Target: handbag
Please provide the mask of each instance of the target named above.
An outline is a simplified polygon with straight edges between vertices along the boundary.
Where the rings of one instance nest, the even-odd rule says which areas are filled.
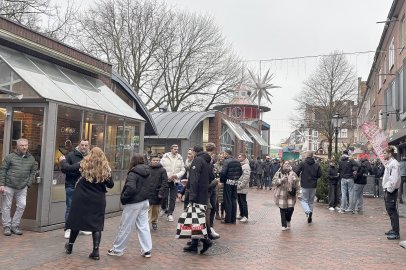
[[[193,203],[193,204],[189,203],[184,212],[179,216],[177,227],[176,238],[185,239],[183,238],[198,239],[203,238],[207,239],[208,237],[207,229],[206,224],[206,211],[207,207],[206,205]]]

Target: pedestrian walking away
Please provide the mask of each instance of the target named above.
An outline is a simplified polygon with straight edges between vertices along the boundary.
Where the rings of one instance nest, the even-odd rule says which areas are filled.
[[[69,240],[65,245],[65,250],[67,254],[71,254],[73,246],[80,231],[88,231],[92,232],[93,245],[93,249],[88,258],[95,260],[100,260],[99,249],[102,232],[104,228],[106,201],[106,196],[107,188],[113,188],[114,183],[111,177],[111,169],[108,161],[103,151],[99,147],[94,147],[83,159],[80,163],[80,168],[81,176],[77,182],[75,190],[72,195],[72,199],[70,211],[66,223],[66,228],[71,230]]]
[[[400,175],[400,166],[398,161],[394,157],[394,147],[389,147],[384,150],[384,158],[387,162],[385,165],[385,169],[382,182],[382,186],[385,193],[384,196],[386,210],[390,218],[391,224],[391,228],[386,234],[388,240],[396,240],[400,238],[399,223],[399,217],[397,205],[398,191],[401,182]]]
[[[6,236],[11,236],[11,234],[22,235],[23,233],[20,227],[20,222],[26,206],[27,189],[31,186],[34,181],[36,170],[36,166],[35,159],[28,150],[28,139],[19,139],[17,141],[16,150],[4,158],[0,170],[0,193],[2,193],[2,216],[3,234]],[[10,214],[13,198],[15,198],[16,204],[16,209],[12,218]]]
[[[152,245],[152,241],[148,219],[149,199],[150,195],[156,193],[154,186],[149,183],[150,167],[146,163],[142,154],[135,154],[131,159],[129,166],[129,169],[124,187],[121,193],[120,200],[123,206],[123,210],[117,236],[113,244],[112,248],[106,253],[111,256],[122,256],[127,246],[131,236],[132,228],[135,227],[141,248],[141,255],[148,258],[151,257]]]
[[[300,196],[300,183],[299,178],[293,170],[289,161],[284,161],[282,167],[275,175],[273,179],[273,184],[275,188],[274,199],[275,197],[275,204],[279,207],[280,211],[281,219],[282,231],[286,231],[291,229],[291,219],[294,211],[294,207],[296,202],[296,198]]]
[[[321,176],[321,170],[319,164],[316,163],[313,157],[313,151],[306,152],[306,156],[305,160],[301,162],[297,168],[296,174],[300,177],[300,181],[302,192],[300,202],[303,208],[307,218],[308,223],[312,223],[313,217],[313,206],[316,193],[317,183],[318,180]]]

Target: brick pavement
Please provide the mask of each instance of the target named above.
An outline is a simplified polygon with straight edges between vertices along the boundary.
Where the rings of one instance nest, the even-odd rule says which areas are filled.
[[[270,191],[256,190],[252,189],[248,195],[250,222],[246,224],[229,225],[215,224],[216,231],[221,234],[221,239],[215,241],[215,245],[204,255],[195,255],[183,253],[182,248],[187,240],[174,239],[176,223],[160,220],[158,231],[152,231],[153,247],[152,259],[140,257],[137,237],[134,233],[125,256],[119,257],[110,257],[104,254],[110,248],[116,234],[120,217],[107,218],[101,244],[101,261],[93,261],[87,258],[92,246],[91,236],[80,236],[71,255],[64,254],[64,247],[63,229],[41,233],[26,231],[23,236],[0,237],[0,269],[162,269],[314,269],[386,269],[406,269],[406,250],[400,247],[397,241],[387,241],[383,233],[389,228],[389,219],[385,213],[383,199],[365,198],[365,210],[363,214],[340,214],[328,211],[325,204],[316,204],[313,224],[308,224],[298,204],[293,215],[291,231],[284,232],[280,231],[279,211],[273,203]],[[406,221],[401,217],[401,240],[406,240]],[[181,208],[181,204],[177,204],[177,216]]]

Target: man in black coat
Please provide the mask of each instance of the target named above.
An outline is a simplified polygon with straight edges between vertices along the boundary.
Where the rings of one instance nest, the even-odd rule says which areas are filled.
[[[265,189],[266,190],[268,186],[271,187],[271,185],[272,179],[270,178],[271,172],[272,164],[270,160],[270,156],[266,156],[264,163],[263,161],[263,166],[264,178],[263,178]]]
[[[302,206],[307,217],[308,224],[312,222],[313,208],[317,185],[317,181],[321,176],[321,170],[319,164],[316,163],[313,157],[313,151],[307,151],[305,160],[300,163],[295,172],[300,177],[301,181],[300,180],[302,191],[302,196],[300,202]]]
[[[60,156],[61,167],[61,171],[65,174],[65,184],[66,200],[65,223],[67,221],[70,209],[73,191],[74,191],[77,180],[80,178],[81,174],[79,170],[80,168],[80,162],[82,161],[83,157],[87,155],[89,151],[89,141],[86,139],[82,139],[79,145],[71,152],[66,156]],[[70,230],[65,230],[64,237],[68,239],[70,235]],[[84,232],[84,233],[89,235],[92,233]]]
[[[203,147],[199,146],[195,146],[193,150],[195,153],[195,157],[191,165],[189,173],[189,203],[193,204],[194,203],[199,204],[208,205],[209,199],[209,184],[211,179],[214,179],[213,169],[210,165],[211,160],[211,156],[207,152],[203,152]],[[189,252],[197,252],[198,239],[192,239],[191,245],[184,247],[184,251]],[[203,247],[200,253],[202,254],[206,251],[212,246],[212,242],[208,239],[200,239],[203,243]],[[207,206],[206,218],[210,215],[208,207]],[[206,223],[206,226],[209,234],[209,228]]]
[[[358,168],[358,164],[351,158],[350,158],[348,150],[344,150],[341,159],[339,163],[339,172],[341,179],[341,208],[339,213],[353,213],[355,205],[354,204],[354,176]],[[347,190],[349,195],[349,200],[348,198],[349,204],[347,209]]]
[[[236,224],[237,200],[237,188],[238,180],[241,176],[243,172],[242,167],[239,161],[234,158],[231,151],[227,149],[224,153],[224,161],[222,171],[220,176],[220,180],[223,184],[224,182],[223,200],[226,216],[224,221],[221,221],[221,223],[226,224]]]
[[[149,163],[150,171],[149,182],[150,186],[150,190],[151,194],[149,196],[149,211],[148,209],[149,222],[151,223],[153,230],[157,230],[158,228],[157,224],[158,220],[161,202],[163,197],[165,197],[165,193],[168,187],[168,178],[167,173],[163,166],[159,163],[160,159],[157,155],[151,155],[150,158],[150,165]]]

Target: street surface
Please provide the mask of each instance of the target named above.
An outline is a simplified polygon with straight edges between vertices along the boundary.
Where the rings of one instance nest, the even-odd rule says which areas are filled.
[[[121,257],[111,257],[106,254],[116,235],[120,217],[106,219],[100,250],[102,255],[100,261],[90,260],[87,256],[91,252],[92,244],[91,236],[79,236],[71,255],[64,254],[63,229],[42,233],[25,231],[23,236],[0,236],[0,269],[129,269],[290,269],[406,269],[406,249],[401,248],[398,241],[388,241],[383,233],[390,228],[382,198],[365,198],[364,214],[342,214],[328,211],[326,204],[317,203],[312,224],[308,224],[300,205],[296,205],[292,220],[292,231],[281,231],[279,209],[274,205],[271,191],[251,189],[248,195],[250,222],[246,224],[224,225],[216,220],[215,229],[222,236],[204,256],[185,253],[181,251],[187,240],[175,239],[176,222],[168,222],[161,217],[158,231],[152,231],[153,249],[151,258],[140,257],[140,250],[136,233],[133,235],[126,253]],[[406,219],[400,218],[401,240],[406,240]],[[179,216],[182,207],[182,203],[177,203],[175,217]]]

